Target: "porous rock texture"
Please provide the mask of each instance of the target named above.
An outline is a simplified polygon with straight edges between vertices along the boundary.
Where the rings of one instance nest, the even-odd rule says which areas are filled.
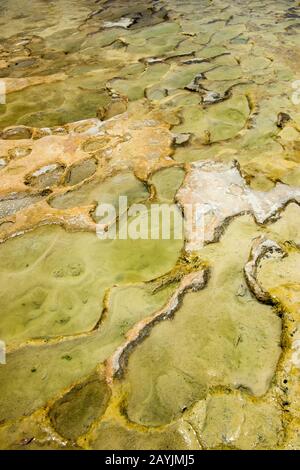
[[[298,86],[300,57],[299,2],[292,0],[214,1],[180,0],[113,0],[1,1],[0,12],[0,340],[6,342],[6,364],[0,364],[0,449],[300,449],[300,206],[300,115]],[[100,239],[96,236],[99,204],[108,202],[118,208],[119,196],[127,196],[129,204],[144,203],[144,218],[150,216],[152,206],[161,202],[185,220],[184,239]],[[199,224],[193,231],[188,206],[198,207]],[[121,214],[112,224],[120,225]]]

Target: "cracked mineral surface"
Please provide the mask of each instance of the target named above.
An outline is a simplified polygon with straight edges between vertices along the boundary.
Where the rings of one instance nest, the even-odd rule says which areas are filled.
[[[188,449],[300,449],[300,5],[296,0],[185,0],[114,0],[0,1],[0,340],[6,344],[6,364],[0,364],[0,449]],[[184,237],[176,237],[175,220],[168,240],[160,235],[143,239],[100,239],[97,235],[101,204],[112,204],[117,210],[115,218],[103,228],[121,230],[124,214],[137,225],[136,215],[121,207],[119,196],[126,196],[129,204],[144,204],[143,219],[150,220],[153,208],[160,204],[177,214],[177,222],[184,222]],[[201,222],[194,231],[190,206],[196,206]]]

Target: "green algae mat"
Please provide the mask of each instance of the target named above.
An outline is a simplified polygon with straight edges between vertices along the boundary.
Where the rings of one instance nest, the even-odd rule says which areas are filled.
[[[300,4],[294,0],[227,1],[215,0],[136,0],[106,0],[2,1],[0,10],[0,450],[87,449],[112,450],[300,449]]]

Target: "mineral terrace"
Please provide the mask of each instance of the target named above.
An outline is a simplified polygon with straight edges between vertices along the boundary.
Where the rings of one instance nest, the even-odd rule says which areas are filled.
[[[6,91],[0,105],[0,340],[6,343],[6,364],[0,364],[0,449],[300,449],[300,45],[300,2],[292,0],[138,0],[131,2],[124,0],[21,0],[17,2],[2,0],[0,7],[0,90]],[[198,204],[204,221],[198,232],[192,232],[187,222],[183,239],[101,240],[96,236],[97,206],[103,202],[117,205],[121,194],[131,203],[144,203],[150,212],[152,204],[165,203],[189,223],[188,204]]]

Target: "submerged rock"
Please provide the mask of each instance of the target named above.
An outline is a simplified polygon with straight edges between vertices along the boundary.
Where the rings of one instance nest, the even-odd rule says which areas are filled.
[[[0,134],[1,138],[5,140],[11,140],[30,139],[32,136],[32,130],[26,127],[11,127],[13,128],[6,129]]]
[[[279,128],[283,128],[287,122],[291,120],[291,116],[290,118],[289,114],[280,112],[277,117],[277,125]]]

